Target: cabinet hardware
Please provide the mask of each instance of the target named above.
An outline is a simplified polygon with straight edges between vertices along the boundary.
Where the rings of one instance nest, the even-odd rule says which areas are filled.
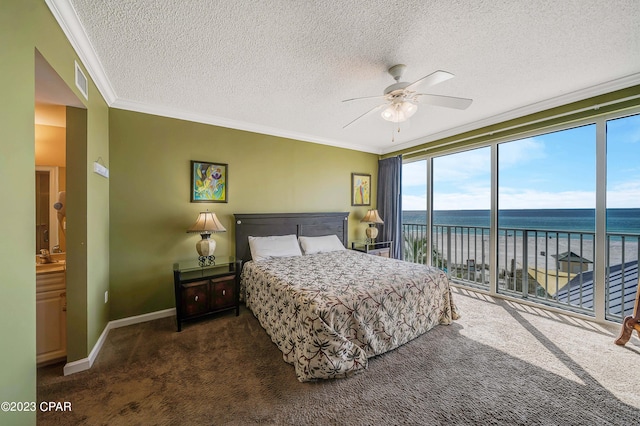
[[[198,301],[199,298],[196,294],[195,299],[195,301]]]
[[[226,294],[226,290],[223,290],[222,293],[223,296],[227,295]]]

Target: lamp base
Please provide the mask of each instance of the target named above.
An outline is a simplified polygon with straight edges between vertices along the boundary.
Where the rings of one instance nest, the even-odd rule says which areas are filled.
[[[214,252],[216,247],[216,241],[210,238],[210,233],[202,233],[201,235],[202,239],[197,242],[196,247],[199,256],[198,258],[200,266],[207,266],[213,264],[215,260]]]
[[[365,233],[367,237],[367,243],[373,243],[378,235],[378,230],[375,226],[374,224],[370,224],[368,228],[366,229]]]
[[[211,255],[209,256],[199,256],[198,258],[198,262],[200,267],[215,265],[215,256]]]

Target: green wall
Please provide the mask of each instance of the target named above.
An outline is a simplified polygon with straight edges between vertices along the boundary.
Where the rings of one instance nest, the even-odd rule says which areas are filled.
[[[352,207],[350,201],[351,172],[371,173],[373,182],[372,195],[375,200],[378,155],[202,124],[121,110],[111,109],[110,114],[110,265],[111,319],[117,319],[174,307],[172,263],[197,257],[195,245],[200,235],[186,233],[186,229],[193,224],[199,212],[208,209],[216,213],[228,232],[212,235],[217,242],[216,255],[234,255],[234,213],[340,211],[350,211],[350,240],[363,238],[365,226],[359,223],[368,207]],[[228,203],[190,203],[190,160],[228,163]]]
[[[0,92],[3,98],[0,107],[0,198],[5,201],[1,216],[2,237],[0,241],[0,271],[2,269],[0,307],[0,340],[2,347],[0,354],[0,401],[35,401],[36,358],[35,339],[35,226],[34,135],[34,37],[30,15],[30,6],[15,1],[10,3],[2,2],[0,6],[0,40],[4,40],[0,52]],[[35,413],[21,414],[0,412],[0,424],[24,424],[35,423]]]
[[[0,267],[2,271],[0,307],[0,322],[6,325],[0,332],[0,401],[36,401],[35,306],[35,192],[34,172],[35,162],[34,135],[35,55],[38,50],[71,90],[86,106],[86,154],[78,154],[69,165],[79,171],[78,179],[84,180],[84,193],[68,191],[68,213],[75,208],[75,215],[87,217],[87,226],[75,224],[77,238],[68,238],[69,270],[72,276],[67,280],[68,310],[68,361],[86,358],[108,321],[108,306],[99,306],[96,302],[108,285],[108,185],[89,175],[89,163],[97,157],[108,158],[108,108],[91,80],[89,88],[89,101],[84,100],[74,84],[74,61],[82,64],[43,0],[3,0],[0,4],[0,38],[3,42],[0,48],[0,92],[3,100],[0,109],[0,193],[5,205],[2,214],[2,238],[0,242]],[[0,424],[35,424],[35,413],[0,413]],[[79,262],[87,263],[87,273],[73,275],[72,269]],[[86,256],[78,255],[78,246],[86,246]],[[76,201],[87,199],[83,207]]]

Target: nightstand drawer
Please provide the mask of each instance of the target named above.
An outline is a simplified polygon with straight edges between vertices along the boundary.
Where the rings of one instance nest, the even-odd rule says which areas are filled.
[[[215,310],[224,308],[234,306],[236,297],[235,292],[236,283],[234,278],[223,278],[225,277],[211,280],[212,305],[210,309]]]
[[[209,308],[208,288],[209,282],[207,281],[202,281],[183,285],[182,295],[183,309],[184,316],[187,317],[198,315],[207,312]]]

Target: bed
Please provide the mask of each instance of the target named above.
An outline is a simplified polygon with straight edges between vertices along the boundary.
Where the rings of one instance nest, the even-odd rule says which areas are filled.
[[[298,214],[235,214],[236,257],[243,262],[241,277],[241,294],[246,304],[281,351],[286,362],[293,364],[299,381],[345,377],[366,369],[370,358],[396,348],[419,336],[439,324],[449,324],[458,316],[446,275],[440,270],[422,265],[367,254],[346,249],[348,234],[348,213],[302,213]],[[290,241],[291,237],[302,237],[308,251],[303,255],[290,255],[252,259],[250,241],[267,240],[275,237]],[[326,244],[327,237],[339,243]]]

